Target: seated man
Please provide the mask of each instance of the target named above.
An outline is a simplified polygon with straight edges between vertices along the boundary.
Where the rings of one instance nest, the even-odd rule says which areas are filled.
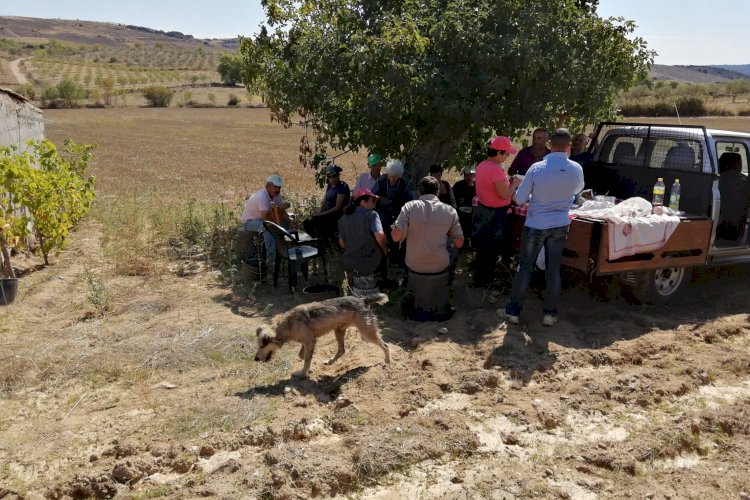
[[[324,168],[326,183],[326,190],[321,203],[320,210],[314,213],[307,219],[303,221],[304,231],[314,237],[329,240],[335,238],[338,228],[338,221],[343,214],[344,210],[350,199],[350,189],[347,183],[340,179],[340,175],[342,168],[335,165],[329,165]]]
[[[408,288],[414,297],[414,308],[408,313],[412,319],[424,321],[440,321],[448,319],[451,315],[452,311],[448,302],[448,288],[450,264],[450,255],[446,243],[450,237],[456,248],[461,248],[465,242],[456,210],[452,207],[439,201],[437,195],[441,185],[435,177],[427,176],[420,180],[419,185],[420,198],[405,204],[392,228],[392,237],[395,242],[407,241],[405,260],[408,270]]]
[[[271,234],[264,230],[263,223],[266,220],[272,220],[274,205],[273,200],[280,196],[282,181],[279,175],[271,175],[266,180],[265,187],[261,189],[248,198],[240,219],[244,230],[263,234],[266,251],[266,258],[269,265],[274,263],[276,254],[275,242]],[[287,208],[288,204],[284,203],[283,205],[279,205],[278,208]]]
[[[717,238],[728,240],[737,240],[742,236],[747,215],[748,197],[748,182],[741,170],[741,156],[737,153],[727,152],[722,154],[719,160],[719,167],[720,177],[719,181],[720,201],[720,213],[719,224],[717,228]]]

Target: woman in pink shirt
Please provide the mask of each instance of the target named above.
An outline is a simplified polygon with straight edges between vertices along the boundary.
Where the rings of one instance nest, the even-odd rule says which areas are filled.
[[[482,287],[489,285],[494,279],[495,267],[502,247],[503,237],[503,224],[515,189],[520,185],[521,179],[515,178],[511,181],[503,168],[503,164],[510,155],[517,152],[508,138],[503,136],[497,136],[490,142],[487,152],[487,159],[477,165],[476,169],[475,180],[476,191],[479,203],[474,209],[472,229],[472,243],[476,249],[477,254],[473,281],[475,286]]]

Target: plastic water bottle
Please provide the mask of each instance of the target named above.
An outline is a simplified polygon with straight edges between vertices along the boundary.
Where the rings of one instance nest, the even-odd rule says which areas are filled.
[[[475,195],[472,200],[472,207],[477,207],[479,204],[479,199],[478,195]]]
[[[669,208],[675,211],[679,211],[680,198],[681,188],[679,181],[679,179],[675,179],[675,181],[670,190]]]
[[[653,188],[653,192],[652,203],[653,206],[662,206],[664,202],[665,189],[665,185],[662,178],[658,178]]]

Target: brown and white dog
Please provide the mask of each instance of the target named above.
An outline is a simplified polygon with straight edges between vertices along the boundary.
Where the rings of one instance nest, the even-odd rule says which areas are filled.
[[[338,344],[337,353],[325,363],[332,364],[345,352],[344,340],[347,327],[356,326],[363,340],[378,345],[384,352],[386,365],[390,364],[390,355],[388,347],[381,338],[377,319],[368,306],[388,303],[388,296],[381,293],[362,298],[351,296],[335,298],[297,306],[290,310],[274,317],[272,321],[274,332],[265,327],[257,328],[258,348],[254,360],[268,362],[277,349],[290,340],[303,344],[298,357],[304,360],[304,368],[293,375],[305,377],[309,373],[313,352],[317,338],[333,330]]]

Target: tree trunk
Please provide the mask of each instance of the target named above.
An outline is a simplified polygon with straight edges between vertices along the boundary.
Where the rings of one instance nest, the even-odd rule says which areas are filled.
[[[3,275],[10,278],[15,278],[15,276],[11,265],[10,258],[10,252],[6,245],[4,240],[0,239],[0,253],[2,257],[2,263]]]
[[[427,138],[413,149],[407,156],[405,177],[416,186],[418,181],[429,174],[429,167],[434,164],[440,164],[453,155],[456,149],[462,141],[462,138]]]

